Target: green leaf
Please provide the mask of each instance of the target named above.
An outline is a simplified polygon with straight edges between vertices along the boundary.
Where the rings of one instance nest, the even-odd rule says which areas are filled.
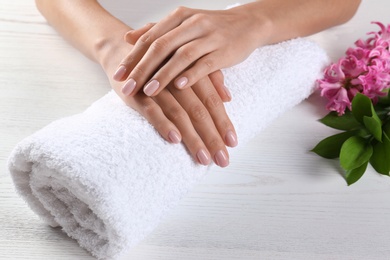
[[[335,112],[331,112],[321,119],[319,121],[329,127],[340,130],[352,130],[357,128],[361,126],[359,122],[355,119],[353,115],[350,111],[346,111],[344,115],[340,116]]]
[[[387,136],[390,137],[390,121],[388,122],[387,123],[383,125],[383,132],[386,133]]]
[[[378,116],[381,120],[386,120],[387,116],[389,112],[389,108],[385,107],[380,107],[382,106],[377,103],[375,106],[375,110]],[[389,103],[388,107],[390,105]]]
[[[360,179],[363,175],[366,170],[368,163],[369,162],[365,162],[359,167],[352,170],[348,170],[345,177],[348,185],[351,185]]]
[[[314,152],[318,155],[325,158],[330,159],[338,158],[340,153],[340,150],[343,144],[346,140],[358,132],[354,131],[348,131],[350,132],[345,132],[330,136],[324,139],[317,144],[312,150]]]
[[[390,140],[387,134],[383,132],[383,142],[379,142],[374,145],[373,149],[373,153],[371,157],[370,162],[373,167],[377,172],[385,175],[389,175],[390,171]]]
[[[355,169],[359,167],[365,163],[368,162],[373,152],[373,148],[371,144],[365,139],[361,137],[357,136],[352,136],[344,142],[341,148],[340,155],[340,163],[342,167],[346,170],[351,170]]]
[[[380,142],[382,141],[382,128],[381,121],[378,119],[380,118],[370,117],[364,116],[363,119],[364,124],[371,134]]]
[[[371,100],[366,96],[362,94],[358,93],[354,98],[352,102],[352,113],[354,117],[358,122],[362,123],[373,136],[379,141],[381,141],[382,131],[382,123],[375,110]]]
[[[352,113],[356,120],[362,124],[364,124],[363,119],[364,116],[372,117],[372,103],[370,99],[366,96],[360,93],[359,93],[353,98],[352,103]]]
[[[387,92],[387,95],[382,97],[379,97],[379,100],[377,104],[380,106],[386,106],[390,105],[390,92],[388,88],[385,92]]]

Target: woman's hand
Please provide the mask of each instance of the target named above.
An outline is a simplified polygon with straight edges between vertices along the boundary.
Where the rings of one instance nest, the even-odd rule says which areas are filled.
[[[250,33],[260,26],[254,23],[254,19],[245,12],[244,6],[227,10],[219,11],[209,11],[192,9],[181,7],[176,10],[157,24],[149,24],[140,29],[128,32],[125,39],[129,42],[137,41],[131,52],[122,60],[113,77],[116,81],[125,81],[122,90],[125,95],[135,95],[142,87],[145,94],[149,96],[155,96],[171,82],[179,89],[188,88],[206,76],[222,68],[228,67],[243,61],[260,43],[257,34]],[[267,34],[263,34],[265,40]]]
[[[125,102],[128,105],[136,110],[150,122],[156,129],[160,133],[162,137],[172,143],[183,142],[194,159],[199,163],[207,165],[212,161],[223,168],[229,164],[229,156],[225,145],[233,147],[237,145],[237,137],[233,126],[226,112],[220,95],[214,87],[210,78],[206,76],[193,85],[193,88],[180,91],[170,84],[156,97],[148,97],[142,91],[131,96],[124,95],[121,90],[121,83],[113,80],[110,80],[112,87]],[[107,57],[103,63],[103,67],[110,79],[118,62],[124,53],[127,53],[132,47],[123,42],[113,49],[112,55],[105,55]],[[222,74],[214,74],[213,80],[221,85]]]
[[[267,0],[257,1],[225,11],[208,11],[180,8],[154,26],[149,26],[138,34],[143,36],[137,41],[134,50],[120,39],[130,28],[105,10],[96,0],[71,1],[63,0],[36,0],[38,9],[58,32],[84,54],[101,65],[111,80],[112,86],[127,104],[136,109],[151,122],[164,138],[176,143],[182,139],[191,153],[197,160],[206,164],[213,158],[222,167],[229,160],[224,144],[234,147],[237,143],[234,129],[218,96],[224,93],[220,78],[221,73],[212,73],[223,67],[230,66],[241,61],[251,53],[256,47],[300,36],[308,35],[346,21],[352,16],[359,4],[359,0],[332,1],[314,0]],[[159,97],[150,98],[137,91],[147,83],[146,93],[153,96],[164,89],[165,93]],[[173,86],[163,89],[174,80],[176,86],[183,89],[193,85],[192,89],[177,91]],[[122,88],[122,84],[112,79],[125,81],[131,87]],[[137,30],[128,34],[128,40],[137,36]],[[202,153],[206,148],[210,151],[209,155]],[[122,94],[129,92],[131,96]],[[214,80],[212,85],[209,79]]]

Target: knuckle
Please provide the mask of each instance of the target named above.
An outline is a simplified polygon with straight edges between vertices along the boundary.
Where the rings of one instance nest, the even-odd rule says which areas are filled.
[[[134,58],[133,56],[129,56],[125,58],[121,63],[123,65],[129,65],[133,63],[134,62]]]
[[[216,109],[217,108],[221,106],[222,102],[222,101],[217,94],[211,94],[210,96],[209,94],[205,101],[205,105],[208,110]]]
[[[150,45],[150,44],[152,40],[151,36],[148,34],[143,34],[139,39],[140,42],[144,45]]]
[[[182,108],[178,107],[175,106],[175,107],[170,108],[168,112],[167,110],[167,115],[172,121],[176,122],[184,120],[186,115],[185,111]]]
[[[191,107],[189,111],[190,116],[194,122],[200,122],[206,120],[209,116],[208,112],[204,106],[202,105],[195,105]]]
[[[209,69],[213,69],[214,63],[214,61],[210,58],[206,58],[203,62],[205,66]]]
[[[194,15],[193,14],[192,20],[193,18],[193,22],[199,26],[202,26],[206,28],[210,28],[211,25],[212,27],[212,23],[209,15],[202,13],[198,13]]]
[[[182,6],[177,7],[174,11],[173,10],[172,16],[181,17],[182,17],[186,16],[187,12],[188,14],[189,8]]]
[[[203,13],[197,13],[193,15],[192,18],[192,19],[197,21],[200,22],[201,22],[201,21],[206,19],[207,15]]]
[[[136,76],[134,77],[140,77],[138,78],[144,77],[146,76],[146,72],[142,67],[138,66],[137,65],[134,69],[133,67],[132,74]]]
[[[226,119],[224,121],[223,119],[220,123],[219,121],[219,128],[226,132],[229,130],[235,129],[234,128],[230,120]]]
[[[178,54],[182,60],[183,59],[184,59],[190,62],[192,62],[194,58],[194,51],[190,48],[184,48],[184,47],[178,50]]]
[[[212,138],[209,142],[208,140],[207,145],[209,147],[217,148],[216,149],[223,147],[224,145],[221,139],[214,137],[216,138]]]
[[[150,22],[146,24],[145,27],[149,28],[154,26],[156,24],[152,22]]]
[[[151,118],[158,113],[159,107],[155,104],[150,102],[150,103],[143,104],[141,108],[141,113],[147,118]]]
[[[152,43],[151,47],[153,51],[158,53],[163,52],[169,47],[169,41],[163,38],[160,38],[158,39]]]

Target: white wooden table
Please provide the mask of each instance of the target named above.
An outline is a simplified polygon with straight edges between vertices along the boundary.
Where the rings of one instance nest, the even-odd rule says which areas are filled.
[[[334,132],[316,121],[326,113],[324,107],[325,101],[314,95],[279,119],[248,145],[240,148],[240,153],[231,159],[231,165],[227,169],[214,171],[177,207],[149,237],[131,251],[125,259],[165,259],[169,260],[196,259],[214,260],[231,259],[390,259],[389,239],[390,235],[390,178],[378,175],[370,168],[358,183],[350,187],[346,185],[337,162],[325,160],[308,151],[320,140]],[[81,112],[93,101],[99,98],[109,90],[108,82],[99,67],[83,57],[59,37],[46,23],[36,10],[32,0],[4,1],[0,1],[0,259],[93,259],[90,255],[60,231],[50,228],[38,219],[15,192],[6,168],[7,156],[17,142],[55,119]],[[369,31],[378,29],[369,23],[375,20],[390,24],[390,2],[386,0],[371,0],[363,2],[357,14],[349,23],[311,37],[327,50],[332,59],[340,57],[349,45]],[[141,1],[132,8],[126,6],[130,1],[115,1],[104,0],[105,6],[125,21],[136,27],[150,21],[156,21],[178,5],[183,5],[204,8],[223,8],[232,2],[228,0],[212,1],[189,1],[159,0]]]

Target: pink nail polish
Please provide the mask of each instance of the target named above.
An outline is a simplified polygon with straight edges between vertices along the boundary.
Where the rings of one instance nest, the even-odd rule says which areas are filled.
[[[229,163],[228,158],[224,151],[221,150],[219,151],[215,154],[215,161],[218,166],[223,167],[229,166],[228,165]]]
[[[144,88],[144,93],[148,96],[150,96],[154,94],[159,87],[160,84],[159,83],[157,80],[153,80],[147,84]]]
[[[228,88],[224,85],[224,89],[226,94],[229,98],[231,101],[232,97],[232,96]]]
[[[234,147],[238,145],[237,137],[236,136],[233,131],[229,130],[226,134],[225,138],[226,144],[230,147]]]
[[[122,92],[123,94],[128,96],[129,95],[133,92],[136,86],[136,84],[135,80],[131,78],[132,79],[130,79],[124,84],[122,88]]]
[[[202,149],[198,151],[196,155],[198,159],[199,162],[203,165],[209,165],[210,161],[210,157],[209,156],[205,150]]]
[[[181,140],[180,135],[175,131],[173,130],[169,132],[168,137],[169,138],[171,142],[176,144],[181,142]]]
[[[127,70],[125,66],[121,65],[116,71],[113,76],[113,79],[117,81],[120,81],[123,77],[125,74]]]
[[[184,77],[182,77],[176,81],[176,84],[177,88],[181,89],[185,87],[185,86],[188,82],[188,78]]]

